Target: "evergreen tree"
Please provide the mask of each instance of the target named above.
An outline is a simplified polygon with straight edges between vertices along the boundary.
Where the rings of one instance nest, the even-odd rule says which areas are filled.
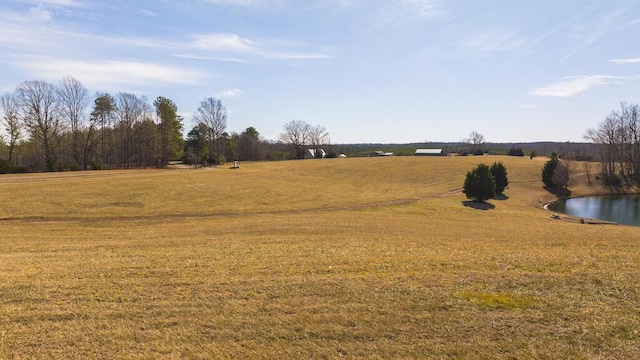
[[[554,178],[554,173],[559,163],[559,159],[558,159],[556,154],[552,153],[551,159],[545,163],[542,172],[542,180],[545,186],[554,187],[558,186],[554,181],[553,176]]]
[[[489,167],[483,164],[479,164],[476,168],[469,172],[467,174],[464,184],[464,192],[467,198],[477,202],[482,202],[495,196],[495,190],[496,188],[495,181]]]
[[[490,171],[494,178],[495,184],[495,194],[502,194],[505,189],[509,184],[508,180],[506,167],[504,166],[502,162],[496,162],[491,166]]]
[[[182,130],[182,118],[177,113],[177,107],[173,101],[167,98],[160,96],[154,102],[159,120],[158,126],[160,134],[160,166],[164,167],[168,164],[170,160],[180,158],[183,147]]]

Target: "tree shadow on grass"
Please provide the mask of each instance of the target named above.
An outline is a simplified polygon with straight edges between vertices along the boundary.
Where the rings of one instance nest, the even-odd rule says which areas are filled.
[[[560,198],[569,198],[571,195],[572,191],[566,188],[560,188],[556,187],[544,186],[543,188],[547,191],[555,195]]]
[[[494,200],[503,201],[509,199],[509,197],[503,194],[498,194],[493,197]]]
[[[481,210],[491,210],[495,209],[495,205],[488,203],[484,202],[482,203],[471,201],[463,201],[462,204],[466,207],[470,207],[474,209]]]

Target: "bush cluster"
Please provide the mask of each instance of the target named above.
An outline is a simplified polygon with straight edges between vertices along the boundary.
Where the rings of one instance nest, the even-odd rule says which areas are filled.
[[[19,173],[24,173],[29,172],[27,168],[23,166],[17,166],[6,160],[2,159],[0,159],[0,174]]]
[[[490,167],[484,164],[480,164],[475,168],[468,172],[464,184],[464,192],[467,198],[477,202],[483,202],[491,198],[495,197],[496,194],[502,194],[508,185],[507,169],[502,162],[496,162]]]
[[[512,156],[520,156],[520,157],[524,156],[524,152],[522,148],[511,148],[508,153],[507,155]]]

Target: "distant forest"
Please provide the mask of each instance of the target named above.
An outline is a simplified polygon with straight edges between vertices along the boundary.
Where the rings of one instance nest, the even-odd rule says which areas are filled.
[[[180,161],[190,164],[215,165],[230,161],[280,160],[305,155],[302,151],[294,154],[295,147],[311,145],[311,140],[328,141],[326,129],[301,122],[290,122],[296,126],[290,131],[302,131],[304,136],[299,141],[296,133],[283,133],[281,141],[265,141],[254,127],[249,127],[240,133],[227,133],[227,111],[219,99],[210,97],[202,100],[194,116],[196,124],[183,139],[183,120],[176,105],[170,98],[158,97],[151,103],[146,97],[124,92],[113,94],[99,92],[92,96],[80,82],[72,77],[65,77],[57,84],[35,80],[22,82],[14,91],[0,95],[0,124],[5,132],[0,132],[0,173],[111,169],[155,167],[165,167],[172,161]],[[292,140],[284,135],[292,135]]]
[[[472,145],[466,142],[460,142],[433,142],[398,144],[367,143],[359,144],[338,144],[330,146],[334,151],[355,157],[368,156],[375,151],[391,152],[398,156],[413,156],[416,149],[443,149],[444,155],[474,155],[487,154],[521,156],[548,156],[555,153],[562,157],[567,157],[582,159],[594,159],[595,153],[595,145],[591,143],[553,142],[507,143],[481,143],[476,150],[472,150]]]
[[[227,111],[220,100],[211,97],[203,99],[193,117],[196,123],[183,139],[183,120],[176,105],[170,98],[158,97],[151,103],[146,97],[124,92],[113,94],[99,92],[92,96],[80,82],[72,77],[65,77],[57,84],[35,80],[22,82],[14,91],[0,95],[0,124],[5,132],[0,135],[0,173],[165,167],[173,161],[208,166],[234,161],[266,161],[323,157],[365,157],[377,151],[402,156],[412,156],[418,148],[439,148],[447,155],[467,155],[500,154],[518,156],[548,156],[555,152],[561,159],[599,161],[603,164],[602,171],[612,177],[632,177],[640,181],[640,122],[637,105],[622,104],[621,109],[615,111],[597,128],[588,130],[585,143],[534,142],[530,143],[493,143],[484,141],[484,136],[473,131],[469,139],[458,142],[432,142],[401,144],[331,144],[328,131],[320,125],[311,125],[299,120],[286,123],[277,141],[264,140],[256,128],[249,127],[239,133],[227,132]]]

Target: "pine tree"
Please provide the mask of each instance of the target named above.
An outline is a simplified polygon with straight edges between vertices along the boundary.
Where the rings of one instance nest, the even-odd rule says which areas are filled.
[[[553,180],[554,173],[559,163],[559,159],[555,153],[553,153],[550,160],[546,162],[543,168],[542,173],[542,180],[545,186],[554,187],[558,186]]]
[[[479,164],[476,168],[469,172],[467,174],[464,185],[464,192],[467,198],[477,202],[482,202],[495,196],[495,187],[496,189],[495,181],[489,167],[484,164]]]
[[[154,103],[159,120],[158,126],[160,133],[160,165],[164,167],[173,159],[180,158],[183,147],[182,132],[182,118],[177,113],[177,107],[173,101],[164,97],[158,97]]]
[[[494,178],[495,184],[495,194],[502,194],[509,183],[508,180],[506,167],[504,166],[502,162],[496,162],[491,166],[490,171]]]

